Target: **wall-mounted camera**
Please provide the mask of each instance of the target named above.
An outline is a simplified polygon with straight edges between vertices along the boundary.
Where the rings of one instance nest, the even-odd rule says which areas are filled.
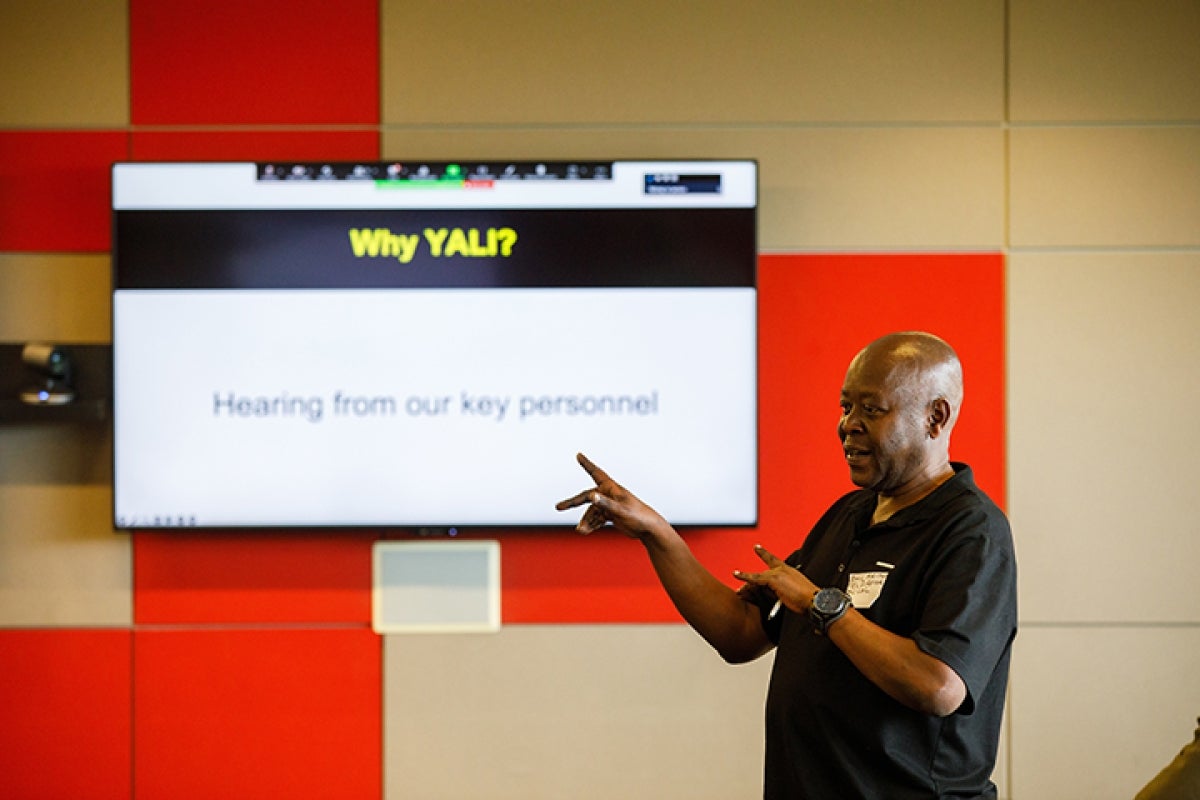
[[[70,358],[66,351],[54,345],[42,343],[27,343],[22,350],[22,361],[37,374],[37,382],[23,389],[20,396],[23,402],[30,405],[65,405],[75,401],[75,393],[72,383],[72,366]]]

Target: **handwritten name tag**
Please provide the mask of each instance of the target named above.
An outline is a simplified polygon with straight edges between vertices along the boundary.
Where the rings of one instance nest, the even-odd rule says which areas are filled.
[[[871,607],[879,596],[889,574],[888,572],[881,571],[877,572],[850,573],[847,593],[850,597],[855,608],[863,609]]]

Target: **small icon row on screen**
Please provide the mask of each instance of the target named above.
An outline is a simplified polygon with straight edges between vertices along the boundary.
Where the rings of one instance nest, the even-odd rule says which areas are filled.
[[[612,176],[612,162],[574,161],[570,162],[532,161],[478,161],[472,162],[390,161],[386,162],[266,162],[258,165],[258,180],[270,181],[366,180],[371,181],[493,181],[516,180],[609,180]]]

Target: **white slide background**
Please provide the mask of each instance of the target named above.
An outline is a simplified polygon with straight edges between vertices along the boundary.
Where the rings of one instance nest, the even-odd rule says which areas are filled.
[[[591,483],[572,458],[580,450],[677,524],[746,524],[756,521],[756,383],[755,292],[748,288],[641,289],[117,291],[114,297],[115,516],[118,527],[573,524],[575,515],[556,512],[552,504]],[[653,398],[654,413],[582,414],[530,412],[531,398],[622,396]],[[230,396],[245,401],[242,413],[231,411]]]

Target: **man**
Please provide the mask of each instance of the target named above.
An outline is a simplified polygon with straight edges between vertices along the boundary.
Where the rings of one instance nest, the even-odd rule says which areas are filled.
[[[587,534],[609,524],[642,542],[664,587],[685,620],[729,662],[746,662],[777,646],[766,710],[765,798],[817,800],[996,797],[990,778],[995,763],[1012,642],[1016,632],[1016,570],[1009,525],[1003,513],[975,486],[969,466],[949,461],[949,440],[962,403],[962,371],[953,349],[932,334],[908,332],[888,335],[868,345],[851,361],[842,390],[838,432],[852,482],[860,488],[835,502],[786,562],[757,546],[765,571],[733,573],[744,585],[736,592],[703,568],[667,521],[580,454],[579,460],[597,485],[557,505],[560,510],[587,505],[576,530]]]

